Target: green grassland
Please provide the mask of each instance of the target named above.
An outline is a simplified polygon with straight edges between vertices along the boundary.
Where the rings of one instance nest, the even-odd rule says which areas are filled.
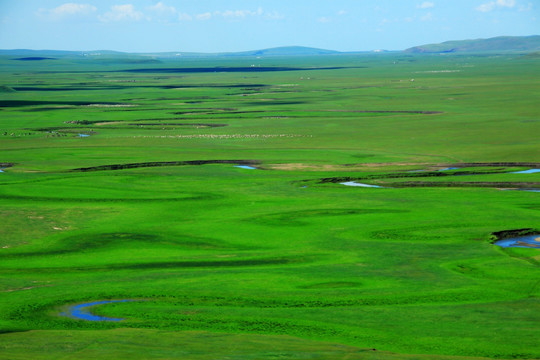
[[[68,57],[28,62],[0,56],[0,197],[0,359],[174,359],[540,359],[540,249],[504,249],[490,244],[492,232],[525,228],[540,229],[539,193],[519,190],[540,188],[540,174],[511,174],[540,166],[539,59],[520,55],[423,55],[399,54],[251,58],[167,59],[143,62],[110,55],[103,59]],[[61,316],[70,305],[108,299],[136,300],[95,307],[95,314],[126,319],[119,322],[92,322]],[[347,187],[343,181],[377,184],[384,188]],[[252,165],[257,170],[241,169],[234,165]]]

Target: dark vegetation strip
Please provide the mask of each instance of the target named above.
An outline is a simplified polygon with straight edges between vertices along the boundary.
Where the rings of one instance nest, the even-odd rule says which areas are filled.
[[[309,102],[305,101],[288,101],[276,100],[272,100],[270,101],[256,101],[245,103],[246,105],[251,106],[261,106],[280,105],[295,105],[306,104]]]
[[[79,128],[69,127],[44,127],[40,128],[25,128],[25,130],[41,132],[48,132],[61,131],[70,132],[68,131],[76,132],[83,131]],[[95,133],[94,131],[90,131],[91,133]]]
[[[493,232],[492,231],[490,238],[490,242],[493,243],[500,240],[505,240],[503,239],[518,237],[523,236],[540,234],[540,231],[536,229],[530,228],[524,228],[520,229],[504,230]]]
[[[50,60],[57,60],[56,58],[42,57],[25,57],[21,58],[15,58],[11,60],[24,61],[33,61]]]
[[[318,111],[326,112],[334,112],[357,113],[379,113],[400,114],[404,114],[402,113],[409,114],[441,114],[444,112],[438,111],[431,111],[409,110],[319,110],[315,112],[320,112]]]
[[[208,115],[224,115],[237,114],[266,113],[267,111],[256,110],[252,111],[240,111],[220,112],[215,112],[217,111],[212,112],[196,111],[195,110],[191,111],[174,112],[171,114],[180,115],[192,114],[203,115],[201,114]]]
[[[125,125],[134,126],[182,126],[203,127],[225,127],[229,125],[227,124],[221,124],[199,123],[192,123],[194,124],[186,123],[129,123]]]
[[[108,102],[104,102],[74,101],[53,101],[31,100],[0,100],[0,107],[23,107],[28,106],[51,105],[71,105],[75,106],[88,105],[93,105],[97,104],[102,105],[128,105],[128,104]],[[56,109],[55,107],[50,109]]]
[[[482,163],[478,162],[480,163],[461,163],[450,165],[448,166],[451,167],[529,167],[536,168],[540,167],[540,163],[536,162],[500,162]]]
[[[192,107],[186,108],[188,107],[183,107],[183,109],[187,112],[193,112],[200,111],[198,112],[209,111],[213,111],[217,112],[218,111],[225,112],[232,111],[236,111],[239,109],[235,108],[225,108],[205,107]]]
[[[96,86],[82,87],[46,87],[24,86],[17,86],[12,88],[17,92],[34,91],[50,92],[65,91],[76,91],[99,90],[115,90],[128,89],[131,87],[126,87],[104,86],[100,87]]]
[[[0,168],[8,168],[14,166],[14,163],[2,162],[0,164]]]
[[[30,268],[18,268],[12,270],[35,272],[54,272],[83,271],[132,270],[174,269],[205,268],[239,267],[295,264],[302,263],[312,260],[308,257],[273,257],[271,258],[236,260],[222,261],[180,261],[160,262],[138,263],[126,263],[95,266],[58,267]],[[1,269],[4,270],[11,270],[9,269]]]
[[[284,212],[257,216],[248,218],[243,221],[259,223],[268,225],[283,226],[302,226],[306,224],[306,221],[313,220],[319,217],[341,216],[354,215],[385,214],[405,213],[409,210],[385,209],[312,209],[306,210]]]
[[[308,68],[286,67],[192,67],[190,68],[144,68],[120,70],[120,72],[145,73],[203,73],[226,72],[232,73],[245,72],[270,72],[293,71],[331,70],[335,70],[355,68],[365,68],[363,67],[316,67]]]
[[[438,177],[449,177],[471,175],[476,175],[499,174],[509,172],[505,168],[500,170],[466,171],[440,172],[442,171],[408,172],[402,172],[386,174],[375,174],[356,177],[335,177],[319,179],[319,183],[337,183],[361,180],[393,179],[404,178],[415,178]]]
[[[265,87],[269,87],[271,85],[263,84],[192,84],[180,84],[178,85],[162,85],[156,86],[150,85],[142,86],[140,87],[159,88],[166,89],[189,88],[238,88],[253,89],[257,89]]]
[[[180,161],[158,162],[144,162],[138,163],[116,164],[96,166],[95,167],[77,168],[68,171],[75,172],[100,171],[113,170],[117,170],[149,167],[172,166],[206,165],[209,164],[224,164],[247,165],[247,166],[256,165],[260,164],[260,161],[254,160],[194,160],[190,161]]]
[[[197,249],[245,249],[245,247],[239,246],[232,246],[214,239],[189,236],[179,236],[173,239],[163,238],[162,236],[154,234],[150,235],[146,234],[130,233],[102,233],[98,234],[85,234],[67,237],[61,240],[57,248],[29,252],[9,253],[0,253],[0,259],[10,259],[59,255],[74,253],[83,251],[87,252],[92,250],[129,244],[140,243],[150,246],[157,244],[162,245],[166,244],[175,247],[179,247]]]
[[[166,125],[189,126],[200,126],[217,127],[221,127],[228,126],[228,124],[202,123],[140,123],[136,122],[128,123],[126,122],[127,125]],[[116,120],[73,120],[63,122],[69,124],[86,125],[92,125],[98,123],[123,123],[122,121]],[[132,120],[133,121],[157,121],[180,120],[186,120],[186,118],[175,118],[152,118],[148,119]],[[41,128],[44,129],[53,129],[52,127],[50,128]]]
[[[188,127],[203,127],[210,128],[225,127],[229,125],[227,124],[198,123],[120,123],[120,124],[116,121],[100,121],[102,122],[109,123],[107,122],[116,123],[115,126],[103,126],[104,129],[122,129],[128,126],[150,126],[154,127],[165,126]],[[46,127],[44,128],[26,128],[25,130],[41,132],[54,132],[54,131],[66,133],[77,133],[84,130],[80,128],[70,127]],[[92,130],[85,130],[91,134],[95,134],[96,132]],[[154,130],[160,130],[159,128]]]
[[[182,108],[188,112],[193,112],[200,111],[198,112],[207,111],[219,111],[223,112],[230,111],[236,111],[239,109],[235,108],[225,108],[205,107],[190,107],[188,108],[184,107]]]
[[[19,92],[32,91],[54,92],[61,91],[66,91],[109,90],[128,90],[137,88],[171,89],[211,88],[221,88],[225,89],[230,88],[237,88],[249,90],[260,89],[264,87],[268,87],[270,85],[262,84],[194,84],[196,85],[188,84],[179,84],[177,85],[139,85],[117,86],[78,86],[49,87],[27,86],[14,86],[12,89]]]
[[[29,201],[63,202],[78,202],[99,203],[122,202],[132,202],[136,203],[145,202],[164,202],[187,201],[218,200],[223,198],[225,196],[212,193],[190,193],[191,196],[181,197],[146,198],[114,198],[110,197],[104,198],[88,198],[66,197],[39,196],[23,195],[0,194],[0,199],[20,200]]]
[[[491,188],[508,188],[527,189],[539,187],[540,183],[534,182],[433,182],[415,181],[410,182],[404,182],[388,183],[384,186],[391,187],[397,187],[395,188],[404,187],[468,187]]]

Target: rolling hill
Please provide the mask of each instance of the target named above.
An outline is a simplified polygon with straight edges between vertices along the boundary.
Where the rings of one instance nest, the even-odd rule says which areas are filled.
[[[107,50],[85,51],[34,50],[23,49],[5,50],[0,49],[0,55],[17,57],[27,60],[32,57],[36,61],[38,57],[57,58],[83,58],[100,59],[113,57],[118,58],[126,58],[126,61],[139,61],[143,59],[168,59],[182,57],[191,58],[214,57],[261,57],[284,56],[307,56],[367,53],[366,51],[344,52],[310,47],[296,46],[286,46],[271,48],[238,52],[205,53],[185,52],[127,53]],[[442,43],[421,45],[402,50],[406,53],[425,54],[434,53],[478,53],[511,52],[532,53],[540,51],[540,34],[530,36],[503,36],[485,39],[447,41]],[[373,53],[385,53],[388,51],[374,50]]]
[[[534,35],[532,36],[521,36],[517,37],[507,36],[503,36],[485,39],[449,41],[443,43],[422,45],[406,49],[405,52],[412,53],[471,53],[494,52],[531,52],[540,50],[540,35]]]

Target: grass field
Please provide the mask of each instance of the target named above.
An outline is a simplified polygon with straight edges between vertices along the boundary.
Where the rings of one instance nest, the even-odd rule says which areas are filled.
[[[395,54],[242,59],[214,58],[139,63],[122,58],[21,61],[0,57],[0,244],[0,359],[172,359],[540,359],[540,250],[492,246],[492,232],[516,229],[540,229],[540,194],[528,190],[540,188],[540,173],[514,174],[518,171],[540,167],[539,58],[517,55],[415,55]],[[94,314],[125,319],[119,322],[92,322],[60,316],[71,305],[108,299],[134,299],[95,307]],[[378,185],[383,188],[350,187],[339,183],[349,181]]]

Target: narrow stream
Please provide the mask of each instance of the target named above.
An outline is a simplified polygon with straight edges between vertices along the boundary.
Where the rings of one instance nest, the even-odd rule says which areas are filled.
[[[382,188],[382,186],[373,185],[367,184],[359,183],[352,181],[348,181],[350,182],[346,182],[340,183],[340,184],[348,186],[360,187],[373,188]]]
[[[91,308],[96,306],[101,305],[112,303],[124,302],[135,301],[131,300],[123,299],[125,300],[110,300],[98,301],[87,303],[80,304],[69,307],[67,313],[63,313],[60,315],[73,318],[90,321],[121,321],[125,319],[119,318],[113,318],[95,315],[91,313]]]

